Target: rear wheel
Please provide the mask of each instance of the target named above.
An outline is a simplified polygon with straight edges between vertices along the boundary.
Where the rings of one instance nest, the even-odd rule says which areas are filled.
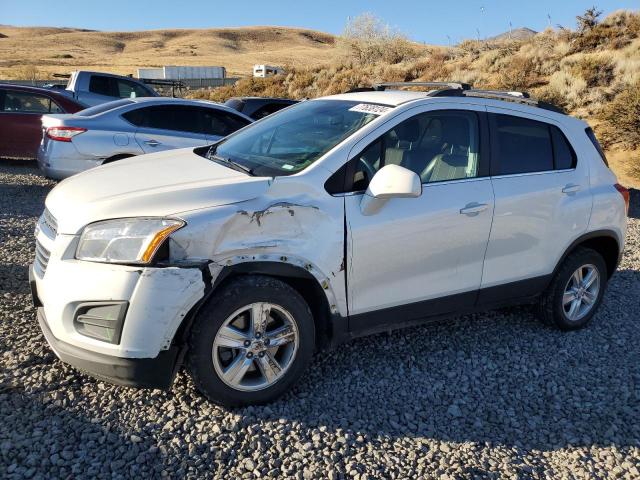
[[[275,399],[287,390],[301,376],[311,359],[315,343],[313,318],[308,306],[299,293],[285,283],[274,278],[262,276],[247,276],[234,280],[215,295],[199,313],[191,332],[188,364],[191,375],[198,389],[211,401],[227,406],[236,406],[265,403]]]
[[[591,249],[585,248],[579,248],[566,258],[546,291],[540,299],[539,308],[541,318],[546,323],[565,330],[573,330],[584,327],[595,314],[602,300],[606,287],[608,277],[605,261],[599,253]]]

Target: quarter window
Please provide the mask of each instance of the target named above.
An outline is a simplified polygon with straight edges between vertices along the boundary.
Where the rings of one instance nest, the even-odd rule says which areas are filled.
[[[566,138],[559,128],[549,125],[552,137],[554,158],[554,166],[556,170],[568,169],[575,168],[576,164],[576,155],[574,151]]]

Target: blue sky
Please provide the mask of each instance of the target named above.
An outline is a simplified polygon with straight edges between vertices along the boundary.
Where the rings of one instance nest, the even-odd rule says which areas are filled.
[[[640,0],[591,0],[587,1],[569,0],[463,0],[451,1],[409,0],[237,0],[231,1],[209,0],[153,1],[143,0],[0,0],[0,24],[39,26],[65,26],[117,31],[170,28],[197,28],[257,25],[276,25],[304,27],[340,34],[349,16],[370,11],[415,40],[439,44],[455,43],[465,38],[476,38],[478,29],[482,38],[507,31],[510,21],[514,28],[525,26],[538,31],[547,27],[549,14],[553,25],[560,24],[571,27],[575,26],[575,16],[594,4],[606,13],[622,8],[637,10],[640,6]]]

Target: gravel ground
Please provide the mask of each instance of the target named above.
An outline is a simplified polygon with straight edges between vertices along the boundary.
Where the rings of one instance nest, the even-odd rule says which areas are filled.
[[[209,404],[198,395],[186,375],[180,375],[171,392],[125,389],[94,380],[58,362],[38,330],[29,295],[26,269],[32,257],[34,225],[51,184],[29,167],[0,162],[0,447],[0,478],[160,477],[287,478],[543,478],[640,478],[640,223],[637,206],[632,213],[625,257],[591,326],[579,332],[563,333],[541,326],[529,308],[506,309],[354,341],[338,350],[317,355],[309,372],[290,394],[270,406],[227,410]]]

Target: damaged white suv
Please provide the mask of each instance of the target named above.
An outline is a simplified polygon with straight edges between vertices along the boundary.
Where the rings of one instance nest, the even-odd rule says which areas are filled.
[[[198,389],[212,401],[229,406],[268,402],[290,388],[310,363],[314,350],[357,336],[433,318],[515,303],[536,302],[543,320],[567,331],[584,326],[595,313],[624,247],[628,191],[617,184],[588,125],[522,95],[472,90],[464,84],[428,85],[429,91],[388,90],[389,86],[302,102],[243,129],[212,146],[150,154],[103,166],[63,181],[50,193],[36,230],[36,255],[30,280],[40,326],[51,347],[62,360],[99,378],[126,385],[168,388],[181,365],[189,371]]]

